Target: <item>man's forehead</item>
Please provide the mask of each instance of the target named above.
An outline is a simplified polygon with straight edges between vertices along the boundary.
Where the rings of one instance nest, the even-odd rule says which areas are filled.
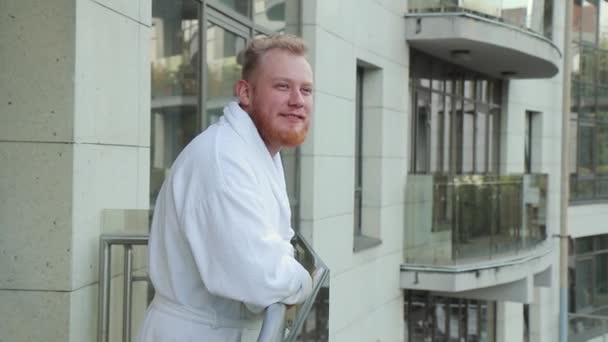
[[[261,56],[260,61],[253,73],[253,74],[260,73],[269,78],[297,79],[306,78],[305,82],[313,83],[312,77],[313,78],[311,66],[305,56],[292,53],[288,51],[278,49],[274,49],[267,52]]]

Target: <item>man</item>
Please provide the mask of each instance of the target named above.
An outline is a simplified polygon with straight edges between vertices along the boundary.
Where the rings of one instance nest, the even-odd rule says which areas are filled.
[[[311,276],[294,258],[294,251],[289,241],[295,235],[290,225],[290,210],[279,151],[284,147],[297,146],[303,142],[309,127],[312,108],[312,70],[305,57],[306,47],[301,39],[286,35],[254,39],[245,50],[242,77],[236,84],[237,101],[228,104],[220,121],[195,138],[179,155],[162,187],[156,204],[149,243],[149,268],[156,295],[146,314],[139,337],[141,342],[192,341],[240,341],[245,327],[252,321],[261,319],[259,314],[267,306],[279,302],[289,305],[303,302],[311,292]]]

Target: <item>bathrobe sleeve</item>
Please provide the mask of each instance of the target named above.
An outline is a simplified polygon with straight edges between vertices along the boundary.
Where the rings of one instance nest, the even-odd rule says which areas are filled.
[[[293,248],[289,242],[279,235],[280,228],[272,227],[269,218],[274,215],[262,202],[259,186],[250,167],[233,157],[218,162],[215,186],[204,191],[198,191],[199,198],[186,216],[182,226],[192,252],[198,270],[206,287],[212,294],[244,302],[249,306],[264,308],[276,302],[291,304],[303,302],[311,292],[312,280],[307,271],[295,260]]]

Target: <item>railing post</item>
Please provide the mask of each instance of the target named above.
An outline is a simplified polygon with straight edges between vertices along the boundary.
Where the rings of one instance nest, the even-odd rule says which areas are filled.
[[[102,238],[100,238],[99,263],[99,271],[98,269],[99,276],[98,289],[99,293],[98,314],[98,342],[109,342],[109,310],[110,292],[111,266],[110,262],[111,258],[111,248],[110,244]]]
[[[131,338],[131,318],[132,296],[132,274],[133,254],[132,245],[126,244],[124,247],[124,268],[123,291],[123,342],[130,342]]]

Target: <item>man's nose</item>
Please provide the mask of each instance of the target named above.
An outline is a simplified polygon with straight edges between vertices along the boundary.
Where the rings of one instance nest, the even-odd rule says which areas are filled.
[[[293,89],[290,93],[289,101],[289,105],[293,106],[302,107],[304,104],[304,97],[299,89]]]

